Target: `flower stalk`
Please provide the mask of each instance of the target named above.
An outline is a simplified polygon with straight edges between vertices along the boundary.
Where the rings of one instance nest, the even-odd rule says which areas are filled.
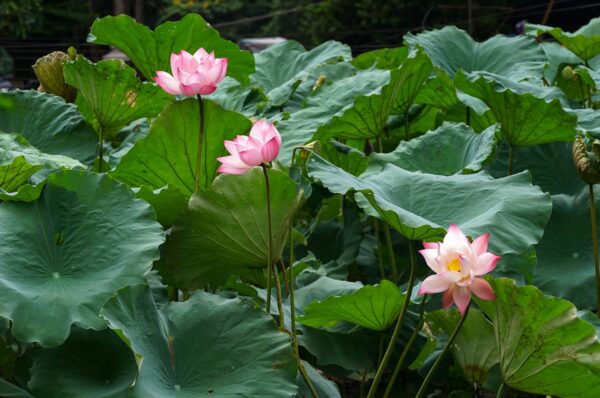
[[[272,224],[271,206],[270,199],[270,185],[267,165],[263,163],[261,166],[262,167],[265,180],[266,196],[268,231],[267,265],[268,270],[267,283],[267,296],[266,309],[267,313],[270,313],[271,303],[271,284],[273,268],[273,258]]]
[[[204,141],[204,115],[203,102],[200,94],[198,94],[197,97],[199,108],[199,127],[198,136],[197,157],[195,174],[194,187],[194,192],[198,192],[199,188],[201,165],[202,160],[204,159],[205,183],[205,188],[208,181],[208,178],[206,162],[206,156],[202,157],[202,152]]]

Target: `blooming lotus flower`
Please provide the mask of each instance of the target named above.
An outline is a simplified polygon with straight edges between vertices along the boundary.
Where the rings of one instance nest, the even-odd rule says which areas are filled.
[[[487,251],[488,245],[489,233],[480,236],[471,243],[457,225],[452,224],[442,242],[430,243],[424,243],[424,250],[419,250],[427,264],[436,274],[428,277],[422,282],[418,293],[419,295],[444,292],[442,302],[444,308],[449,308],[454,302],[463,316],[471,300],[471,293],[484,300],[491,300],[496,298],[491,286],[482,276],[494,270],[500,257]]]
[[[263,164],[269,163],[277,157],[282,143],[281,137],[274,125],[263,120],[255,122],[248,136],[244,136],[238,135],[234,140],[230,141],[226,140],[224,144],[230,155],[216,159],[222,163],[217,172],[229,174],[242,174],[254,167]]]
[[[225,58],[215,58],[214,52],[208,53],[201,47],[192,55],[184,50],[179,54],[172,53],[170,59],[172,75],[164,71],[158,71],[157,75],[154,79],[160,87],[168,93],[174,95],[183,95],[187,96],[206,95],[213,93],[226,74],[228,60]]]

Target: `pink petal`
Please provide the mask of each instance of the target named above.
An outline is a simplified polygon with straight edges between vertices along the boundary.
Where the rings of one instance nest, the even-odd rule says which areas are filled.
[[[186,96],[195,96],[198,94],[200,94],[203,86],[202,84],[195,83],[197,84],[189,84],[191,85],[181,84],[180,86],[182,94]]]
[[[229,166],[231,165],[222,164],[216,171],[220,173],[238,175],[243,174],[248,171],[251,167],[243,168],[238,168]]]
[[[464,287],[456,286],[453,290],[453,298],[454,302],[463,316],[470,302],[471,298],[471,292],[468,287]]]
[[[448,245],[450,247],[454,248],[458,248],[469,247],[469,241],[458,226],[454,224],[451,224],[446,235],[445,236],[443,241],[444,245]]]
[[[213,85],[203,85],[199,93],[201,95],[208,95],[216,91],[217,87]]]
[[[204,48],[199,48],[193,55],[193,56],[198,62],[202,62],[203,60],[209,56],[209,55]]]
[[[264,120],[257,120],[253,125],[250,131],[249,136],[262,144],[268,141],[269,123]]]
[[[166,92],[172,95],[176,95],[181,94],[179,82],[171,75],[169,73],[162,71],[157,71],[157,75],[154,79],[157,84]]]
[[[251,148],[246,150],[240,150],[239,153],[241,160],[245,163],[250,166],[257,166],[263,163],[263,159],[261,151],[257,148]]]
[[[180,57],[178,54],[172,53],[171,54],[170,59],[171,71],[173,74],[175,76],[177,72],[175,72],[179,69]]]
[[[214,62],[216,63],[210,67],[205,69],[205,71],[207,78],[207,82],[208,82],[216,86],[220,82],[222,81],[226,74],[227,66],[227,59],[220,59]]]
[[[426,249],[434,249],[438,250],[439,248],[439,242],[423,242],[423,247]]]
[[[486,252],[481,255],[476,259],[475,263],[472,268],[474,275],[479,276],[484,275],[494,270],[497,264],[501,257],[492,253]]]
[[[439,293],[448,289],[453,286],[457,279],[460,278],[460,274],[455,272],[447,272],[440,274],[432,275],[426,278],[422,283],[419,289],[418,294],[423,295],[421,294]]]
[[[197,71],[199,66],[199,61],[186,51],[182,50],[179,56],[178,68],[182,71],[189,73],[193,73]]]
[[[490,235],[489,233],[485,233],[477,238],[472,242],[471,247],[476,255],[480,256],[486,252],[487,252],[488,246],[488,240]]]
[[[454,303],[453,294],[454,287],[452,285],[452,287],[445,291],[442,297],[442,304],[443,308],[448,308]]]
[[[478,297],[485,300],[493,300],[497,298],[490,284],[484,279],[479,277],[475,277],[471,284],[471,291]]]
[[[280,144],[277,141],[275,137],[274,137],[266,143],[262,148],[261,152],[262,156],[264,162],[270,162],[276,158],[278,156],[280,148]]]
[[[436,248],[426,249],[420,250],[419,252],[423,257],[425,260],[427,264],[434,272],[439,273],[440,271],[438,259],[439,255],[439,250],[438,252],[437,246]]]

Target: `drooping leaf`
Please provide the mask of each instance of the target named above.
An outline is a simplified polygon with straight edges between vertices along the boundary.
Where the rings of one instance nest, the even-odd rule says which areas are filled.
[[[565,32],[560,28],[541,25],[530,24],[526,25],[526,30],[527,34],[534,36],[546,33],[552,36],[563,46],[583,60],[587,61],[593,58],[600,53],[600,18],[592,18],[588,24],[583,26],[573,33]]]
[[[442,126],[421,136],[406,142],[401,142],[393,152],[383,154],[377,153],[372,154],[369,161],[368,174],[381,172],[385,164],[390,163],[409,171],[421,171],[427,173],[439,175],[450,175],[460,173],[472,173],[481,170],[482,166],[493,154],[496,146],[496,136],[499,126],[495,125],[478,134],[466,125],[445,122]]]
[[[169,104],[153,123],[147,137],[138,141],[124,157],[111,175],[133,187],[148,187],[154,189],[160,189],[167,185],[176,188],[188,198],[193,193],[197,161],[199,128],[199,108],[197,99],[187,99]],[[227,152],[223,144],[224,139],[232,139],[238,134],[246,134],[251,126],[251,122],[238,113],[225,110],[212,101],[203,99],[205,145],[202,146],[201,169],[199,184],[200,188],[209,185],[214,178],[219,164],[217,157],[225,155]]]
[[[330,328],[343,321],[349,322],[371,330],[382,331],[387,329],[397,318],[402,307],[405,297],[394,283],[383,279],[377,286],[365,286],[353,293],[348,295],[330,297],[323,301],[315,301],[306,307],[304,315],[298,319],[302,324],[313,327],[321,327]]]
[[[188,14],[179,21],[162,23],[153,31],[126,15],[109,16],[98,19],[93,23],[88,41],[97,44],[112,45],[122,50],[128,57],[139,71],[149,80],[156,76],[157,71],[166,71],[170,73],[170,55],[185,50],[191,53],[202,47],[209,52],[214,51],[217,58],[228,58],[228,75],[245,84],[249,82],[248,77],[254,70],[254,59],[251,53],[240,50],[236,44],[220,37],[218,31],[214,29],[198,14]]]
[[[430,57],[434,65],[444,69],[452,78],[460,69],[466,72],[485,71],[520,80],[524,78],[541,75],[543,65],[546,60],[543,51],[532,38],[520,36],[514,37],[507,37],[503,35],[497,35],[483,42],[476,42],[465,31],[452,26],[447,26],[440,30],[428,31],[415,35],[408,33],[404,36],[405,42],[412,47],[422,47]]]
[[[188,210],[177,221],[164,247],[165,259],[177,285],[192,289],[204,287],[209,283],[214,289],[226,281],[232,275],[245,276],[252,272],[248,267],[261,268],[267,265],[268,230],[265,181],[262,170],[257,167],[242,175],[221,175],[216,179],[209,190],[202,190],[192,196]],[[283,172],[276,170],[269,170],[270,196],[272,217],[273,259],[278,260],[284,248],[289,226],[296,211],[303,201],[303,193],[297,189],[296,183]]]
[[[326,85],[306,99],[304,108],[291,114],[291,117],[278,123],[277,127],[282,136],[283,144],[278,159],[284,164],[289,164],[292,152],[295,147],[300,146],[312,140],[313,136],[321,126],[326,124],[335,116],[340,116],[348,109],[353,107],[355,97],[379,94],[382,86],[389,82],[390,72],[381,70],[358,71],[355,75],[348,76]]]
[[[478,304],[493,322],[503,379],[510,388],[535,394],[565,397],[596,397],[600,392],[600,346],[594,326],[578,317],[576,308],[568,301],[558,298],[545,296],[540,290],[533,286],[517,286],[511,279],[499,279],[491,282],[497,298],[489,301],[477,300]]]
[[[99,329],[105,326],[98,313],[104,301],[119,289],[130,284],[142,283],[154,260],[158,258],[158,247],[164,240],[162,229],[149,206],[141,200],[135,200],[134,194],[126,187],[111,180],[108,176],[75,171],[61,171],[50,176],[39,200],[32,203],[0,202],[0,238],[4,243],[0,247],[0,315],[13,321],[13,335],[23,342],[38,342],[45,347],[57,346],[67,339],[72,322],[87,328]]]
[[[383,219],[409,240],[430,240],[443,237],[446,227],[453,223],[459,225],[465,233],[475,237],[487,232],[491,234],[490,247],[497,254],[525,252],[541,238],[544,226],[550,216],[551,204],[549,195],[542,193],[540,189],[531,185],[531,176],[526,172],[495,180],[485,173],[466,175],[443,176],[407,171],[391,164],[386,165],[380,174],[357,178],[332,165],[314,153],[308,163],[309,174],[334,193],[344,194],[351,191],[358,192],[356,200],[366,213]],[[519,231],[519,239],[513,239],[515,231]]]
[[[154,117],[161,112],[165,105],[172,101],[173,97],[153,83],[142,83],[137,79],[135,70],[130,67],[120,60],[104,60],[95,64],[79,55],[76,60],[65,64],[64,73],[66,82],[76,88],[87,104],[95,120],[99,125],[105,138],[112,138],[123,127],[135,120],[145,117]]]
[[[452,352],[466,379],[472,384],[482,387],[487,381],[490,369],[499,362],[498,351],[493,325],[478,309],[471,308],[467,317],[456,338],[452,347]],[[460,320],[461,314],[455,310],[438,310],[427,314],[427,320],[430,327],[436,334],[442,332],[448,336],[452,334]]]
[[[69,60],[69,56],[67,53],[59,51],[55,51],[36,60],[35,64],[32,67],[36,76],[40,83],[41,91],[62,97],[66,102],[74,102],[77,93],[76,89],[65,82],[63,72],[64,63]]]
[[[0,163],[7,163],[21,156],[27,163],[49,169],[70,168],[84,168],[85,166],[77,160],[61,155],[55,155],[42,152],[29,144],[25,138],[18,134],[9,134],[0,132]]]
[[[279,331],[272,318],[261,309],[254,307],[251,302],[243,302],[239,298],[227,299],[201,291],[195,293],[186,301],[167,304],[157,310],[149,288],[144,286],[132,286],[122,290],[106,304],[102,312],[113,328],[120,329],[131,342],[132,349],[143,358],[139,375],[129,396],[136,398],[156,398],[171,397],[190,398],[206,395],[220,397],[247,396],[262,396],[269,397],[290,396],[296,393],[296,365],[289,336]]]
[[[524,146],[540,144],[556,141],[572,141],[574,138],[577,118],[565,112],[558,98],[548,100],[537,97],[527,92],[516,92],[512,89],[504,87],[490,75],[475,75],[467,76],[461,72],[456,74],[455,83],[458,88],[466,93],[482,100],[489,107],[495,118],[501,125],[501,135],[514,146]]]
[[[74,327],[68,340],[62,345],[55,348],[38,350],[34,357],[33,364],[29,371],[31,375],[28,386],[33,395],[40,398],[82,396],[93,398],[117,397],[126,398],[129,387],[134,383],[137,372],[137,365],[133,354],[125,343],[110,328],[99,332]]]
[[[77,109],[75,105],[66,103],[62,98],[32,90],[14,90],[9,92],[0,93],[0,131],[7,133],[17,133],[21,135],[34,147],[45,153],[57,155],[64,155],[78,160],[85,163],[89,163],[94,159],[97,148],[97,137],[91,125],[87,124]]]
[[[399,68],[390,71],[390,81],[377,93],[371,93],[355,97],[353,106],[345,110],[343,114],[333,117],[331,121],[318,129],[316,138],[322,140],[333,137],[352,139],[364,139],[380,137],[384,134],[386,122],[392,113],[403,114],[407,112],[432,71],[431,61],[425,53],[420,52],[414,57],[406,59]]]

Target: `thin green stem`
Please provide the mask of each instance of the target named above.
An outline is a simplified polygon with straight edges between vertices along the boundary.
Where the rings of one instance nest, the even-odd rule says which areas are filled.
[[[274,281],[276,289],[277,304],[279,315],[279,326],[281,330],[285,330],[284,316],[283,305],[283,299],[281,285],[278,272],[274,263],[273,262],[272,268],[273,266],[273,271]]]
[[[425,378],[415,398],[422,398],[425,394],[429,383],[436,371],[445,355],[453,343],[467,317],[470,306],[470,303],[466,309],[464,314],[444,347],[443,351],[440,354],[432,366]]]
[[[415,329],[412,334],[405,346],[398,361],[397,362],[392,375],[387,386],[383,397],[386,398],[391,394],[394,385],[401,370],[403,364],[412,345],[418,336],[422,327],[424,323],[424,317],[425,307],[427,295],[423,295],[420,307],[419,318],[416,325]]]
[[[392,276],[395,283],[399,282],[398,281],[398,271],[396,263],[390,229],[387,223],[384,222],[383,225],[384,233],[388,250],[389,259],[392,272]]]
[[[512,175],[513,167],[513,145],[509,143],[508,165],[508,174],[509,176]]]
[[[197,152],[196,167],[194,181],[194,192],[197,192],[199,188],[200,176],[202,158],[202,151],[204,139],[204,115],[203,102],[200,94],[198,94],[197,97],[199,109],[199,124],[198,139]],[[206,166],[205,169],[205,185],[208,181],[208,175],[206,172]],[[205,165],[206,163],[206,159],[204,159]],[[203,157],[206,158],[206,156]]]
[[[103,144],[103,128],[100,124],[98,130],[99,135],[99,139],[98,158],[98,172],[102,174],[103,168],[103,155],[104,151]]]
[[[283,285],[286,291],[286,295],[289,295],[289,287],[287,278],[287,274],[285,269],[285,265],[282,258],[281,257],[277,263],[279,267],[279,271],[281,272],[282,277]]]
[[[416,258],[414,245],[414,241],[409,241],[409,246],[411,261],[411,266],[409,279],[406,293],[401,311],[398,318],[391,338],[383,358],[379,366],[372,384],[371,385],[367,398],[372,398],[376,396],[378,386],[385,371],[388,363],[391,357],[398,339],[405,315],[409,305],[413,287],[416,265]]]
[[[380,228],[379,224],[380,222],[377,218],[373,218],[375,231],[376,242],[376,246],[378,261],[380,275],[381,279],[385,279],[385,270],[383,261],[383,257],[381,241],[380,234]]]
[[[597,313],[600,313],[600,265],[598,249],[597,225],[596,220],[596,212],[593,185],[589,184],[590,215],[592,231],[593,251],[594,258],[595,274],[596,285],[597,305]]]
[[[505,385],[504,381],[502,381],[500,386],[498,390],[497,391],[496,398],[502,398],[504,394],[503,395]]]
[[[272,254],[273,243],[272,240],[272,218],[271,214],[270,191],[270,186],[267,166],[262,163],[262,167],[265,180],[266,194],[266,198],[268,225],[268,239],[267,262],[268,273],[267,280],[267,298],[266,309],[267,313],[270,313],[271,303],[271,284],[273,263]]]

